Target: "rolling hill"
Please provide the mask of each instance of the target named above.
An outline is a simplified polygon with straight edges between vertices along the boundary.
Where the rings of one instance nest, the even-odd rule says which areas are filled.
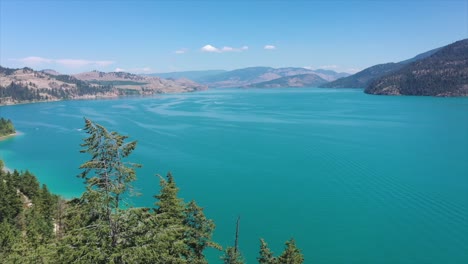
[[[155,77],[140,76],[128,73],[120,72],[105,73],[96,71],[74,75],[67,75],[51,70],[36,71],[30,68],[13,69],[0,66],[0,105],[42,101],[52,101],[68,99],[87,99],[103,97],[113,97],[129,95],[149,95],[157,93],[168,93],[191,92],[206,89],[206,86],[200,85],[189,80],[168,80]]]

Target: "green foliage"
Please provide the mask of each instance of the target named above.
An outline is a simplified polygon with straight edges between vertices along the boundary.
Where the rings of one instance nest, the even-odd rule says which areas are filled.
[[[102,208],[105,219],[110,224],[112,231],[111,237],[115,240],[118,237],[114,237],[118,227],[114,226],[111,215],[120,209],[122,200],[125,194],[128,194],[132,189],[131,183],[136,179],[136,174],[135,169],[141,165],[131,163],[124,161],[135,149],[137,141],[127,142],[124,141],[129,137],[120,135],[116,132],[110,132],[102,126],[94,123],[85,118],[85,130],[90,136],[86,138],[81,146],[85,148],[79,152],[91,154],[91,159],[80,166],[83,171],[80,176],[85,181],[88,193],[97,195],[98,208]]]
[[[8,119],[6,119],[2,117],[1,119],[0,117],[0,137],[8,135],[13,134],[16,132],[14,127],[12,121]]]
[[[55,251],[51,246],[54,239],[53,224],[53,217],[55,214],[55,202],[58,197],[50,193],[44,184],[40,189],[36,177],[29,172],[19,172],[15,170],[13,173],[7,172],[0,170],[0,257],[3,263],[51,263],[53,259],[53,255]]]
[[[210,247],[221,250],[221,246],[211,241],[211,237],[215,227],[214,221],[207,219],[203,212],[203,208],[198,206],[195,201],[191,201],[187,206],[185,210],[185,218],[183,223],[187,228],[184,235],[185,241],[188,246],[188,254],[186,254],[186,258],[191,263],[206,263],[205,257],[203,253],[205,248]]]
[[[15,180],[16,188],[20,190],[24,195],[31,199],[36,199],[39,194],[40,191],[39,184],[36,177],[28,171],[26,171],[23,173],[19,173],[15,171],[13,174]]]
[[[276,264],[278,263],[276,258],[274,257],[273,252],[269,249],[268,244],[263,240],[265,239],[260,239],[260,248],[258,260],[259,264]]]
[[[12,251],[12,249],[15,244],[18,237],[19,236],[18,231],[13,224],[8,222],[5,218],[0,224],[0,259],[4,258],[9,255]]]
[[[167,181],[160,176],[160,185],[161,187],[160,194],[154,196],[158,201],[154,204],[158,207],[155,210],[159,217],[159,221],[163,224],[170,223],[182,223],[184,218],[184,205],[183,200],[177,197],[179,190],[170,171],[167,175]]]
[[[227,247],[224,253],[224,254],[221,258],[224,264],[243,264],[244,262],[244,261],[239,251],[234,247]]]
[[[63,261],[71,261],[77,257],[93,263],[105,263],[109,262],[122,263],[122,258],[118,250],[123,242],[121,236],[124,231],[122,225],[126,224],[121,220],[123,214],[121,209],[123,198],[131,192],[132,188],[131,184],[136,178],[135,169],[141,166],[124,160],[135,150],[137,141],[126,142],[127,136],[123,136],[115,132],[110,132],[102,126],[85,119],[85,130],[90,136],[83,141],[81,152],[90,154],[91,159],[80,166],[83,171],[80,176],[85,180],[86,190],[79,201],[73,201],[66,215],[66,224],[65,229],[67,233],[63,239],[64,245],[61,249]],[[72,251],[77,249],[79,255]]]
[[[282,254],[278,257],[278,264],[301,264],[304,262],[304,258],[302,254],[298,248],[297,247],[294,239],[291,239],[285,243],[285,249]]]
[[[6,173],[2,170],[0,170],[0,222],[7,222],[13,224],[16,217],[21,211],[23,204],[18,193],[16,188],[13,182],[13,175],[9,172]]]

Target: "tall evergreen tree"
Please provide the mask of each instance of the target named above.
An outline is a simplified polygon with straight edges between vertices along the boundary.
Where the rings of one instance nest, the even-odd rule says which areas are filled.
[[[167,180],[161,177],[160,178],[160,185],[161,189],[159,194],[154,196],[158,201],[154,204],[158,207],[154,209],[158,217],[159,221],[163,224],[167,224],[172,223],[182,224],[184,220],[184,210],[185,205],[182,199],[178,197],[179,188],[177,186],[171,172],[166,175]]]
[[[279,256],[278,261],[279,264],[301,264],[304,262],[304,258],[302,254],[298,248],[297,247],[294,239],[290,239],[289,241],[286,241],[285,245],[285,249],[281,255]]]
[[[0,259],[6,259],[11,252],[14,245],[19,236],[17,228],[12,224],[7,221],[7,219],[4,219],[4,220],[0,222]]]
[[[210,247],[215,248],[221,251],[221,247],[210,239],[215,228],[215,225],[213,221],[209,219],[207,219],[203,212],[203,208],[198,206],[195,201],[191,201],[187,206],[185,210],[185,214],[184,225],[188,228],[184,234],[185,240],[189,248],[188,255],[186,256],[187,260],[191,263],[201,263],[199,264],[207,263],[203,252],[205,248]]]
[[[236,247],[227,247],[224,254],[221,258],[224,264],[244,264],[244,261],[239,251],[234,248]]]
[[[235,236],[234,247],[227,247],[225,251],[223,256],[220,258],[222,259],[224,264],[242,264],[245,262],[244,261],[238,247],[239,235],[240,219],[240,215],[237,219],[236,224],[236,229]]]
[[[265,239],[260,239],[260,248],[258,260],[259,264],[277,264],[277,259],[274,257],[273,252],[269,249],[268,244],[263,240]]]
[[[140,165],[124,161],[135,149],[137,141],[124,142],[129,137],[120,135],[116,132],[109,132],[106,128],[85,118],[85,130],[89,135],[81,146],[85,148],[79,152],[91,154],[91,159],[80,166],[83,171],[80,176],[84,179],[87,185],[87,192],[91,194],[89,197],[97,198],[97,200],[90,200],[90,202],[97,202],[96,206],[102,209],[102,218],[108,225],[108,229],[112,247],[116,247],[119,237],[119,227],[114,219],[113,214],[120,209],[123,196],[132,190],[131,184],[136,178],[135,168],[139,167]]]
[[[182,260],[186,256],[189,254],[189,249],[185,242],[184,235],[188,229],[184,224],[185,213],[185,205],[182,199],[178,198],[178,193],[179,189],[170,171],[165,178],[160,177],[160,193],[154,196],[157,199],[154,218],[155,224],[164,230],[162,239],[169,243],[169,247],[164,255],[167,257],[167,261],[174,262]],[[158,234],[159,237],[162,234]]]
[[[16,217],[22,209],[23,204],[17,192],[16,186],[13,183],[13,175],[9,172],[6,173],[0,170],[0,222],[6,221],[12,224],[14,223]]]

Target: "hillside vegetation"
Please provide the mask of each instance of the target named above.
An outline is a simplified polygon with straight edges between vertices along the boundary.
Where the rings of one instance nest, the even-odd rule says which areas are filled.
[[[364,91],[370,94],[393,95],[415,95],[438,96],[468,96],[468,39],[464,39],[442,48],[432,55],[423,59],[415,61],[406,65],[397,71],[374,80]]]

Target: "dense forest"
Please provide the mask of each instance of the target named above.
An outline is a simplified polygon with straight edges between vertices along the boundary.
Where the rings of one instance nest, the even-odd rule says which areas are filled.
[[[0,137],[10,135],[15,133],[16,132],[13,124],[11,120],[7,119],[3,118],[0,118]]]
[[[28,172],[5,172],[3,162],[0,162],[0,258],[3,263],[170,263],[178,264],[189,263],[207,263],[203,250],[209,247],[223,251],[222,262],[226,264],[239,264],[244,262],[236,240],[234,244],[225,248],[213,241],[212,237],[215,227],[214,222],[206,217],[202,208],[194,201],[186,202],[178,197],[178,188],[172,174],[168,173],[166,177],[160,177],[160,186],[159,193],[155,195],[154,207],[148,208],[136,208],[126,203],[132,192],[132,184],[136,179],[136,170],[140,165],[127,160],[137,145],[136,141],[127,141],[128,137],[109,131],[100,125],[86,119],[85,131],[90,135],[84,139],[81,152],[89,155],[90,159],[80,166],[82,173],[78,176],[83,179],[85,190],[80,198],[65,200],[56,195],[50,193],[46,185],[40,185],[35,176]],[[303,264],[304,258],[293,239],[286,242],[284,251],[276,258],[261,238],[258,260],[260,264]]]

